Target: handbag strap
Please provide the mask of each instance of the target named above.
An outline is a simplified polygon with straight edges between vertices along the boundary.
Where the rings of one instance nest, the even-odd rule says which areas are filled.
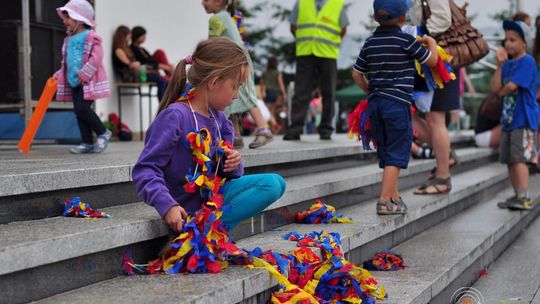
[[[429,5],[428,0],[420,0],[422,8],[422,20],[421,25],[424,27],[426,27],[427,21],[431,16],[431,10]]]

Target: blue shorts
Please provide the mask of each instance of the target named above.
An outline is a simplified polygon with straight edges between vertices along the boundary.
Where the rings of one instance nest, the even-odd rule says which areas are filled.
[[[380,169],[389,166],[393,166],[405,169],[408,167],[411,151],[413,135],[410,109],[410,105],[397,101],[377,96],[374,96],[368,100],[368,114],[370,118],[373,135],[377,142],[377,151]]]

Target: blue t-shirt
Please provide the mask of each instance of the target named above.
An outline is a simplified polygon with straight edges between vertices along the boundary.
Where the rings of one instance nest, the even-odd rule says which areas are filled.
[[[529,128],[534,130],[538,130],[539,114],[539,110],[536,98],[536,63],[532,56],[528,54],[520,58],[513,60],[508,60],[504,62],[502,69],[502,82],[504,86],[511,81],[519,87],[514,94],[504,97],[503,102],[503,111],[501,119],[502,131],[509,132],[515,129],[525,128]]]
[[[67,79],[70,86],[74,88],[79,86],[78,73],[81,69],[83,65],[82,61],[84,52],[84,46],[89,30],[84,31],[74,35],[69,38],[67,42],[67,57],[66,61],[67,69]]]
[[[422,64],[426,62],[432,53],[422,46],[413,36],[401,31],[400,27],[396,26],[379,26],[375,31],[373,35],[367,39],[361,50],[354,67],[355,70],[366,75],[369,82],[369,92],[368,99],[375,96],[380,96],[384,98],[390,98],[399,102],[411,104],[414,85],[414,78],[416,73],[415,62],[415,58]]]

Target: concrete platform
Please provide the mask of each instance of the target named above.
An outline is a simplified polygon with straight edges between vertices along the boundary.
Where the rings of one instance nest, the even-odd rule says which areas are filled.
[[[103,210],[111,214],[111,220],[89,220],[59,217],[40,220],[16,222],[0,226],[0,259],[6,263],[0,263],[0,275],[47,264],[75,257],[165,236],[168,232],[165,226],[153,208],[143,203],[137,203],[107,208]],[[486,168],[477,169],[454,177],[454,189],[451,196],[412,196],[409,191],[405,198],[414,205],[423,202],[421,209],[413,211],[405,217],[385,218],[374,216],[373,208],[361,211],[362,217],[358,219],[360,223],[366,223],[365,215],[373,221],[368,224],[371,228],[385,228],[386,230],[375,230],[372,239],[380,236],[383,231],[389,231],[419,217],[457,201],[481,189],[504,179],[504,168],[496,164]],[[287,180],[288,188],[284,197],[269,207],[268,210],[309,200],[313,200],[321,196],[340,192],[378,183],[381,178],[381,171],[376,164],[361,168],[345,169]],[[403,179],[412,173],[429,171],[433,164],[433,159],[413,162],[408,169],[401,174]],[[463,161],[469,161],[486,153],[493,153],[489,150],[464,149],[459,151]],[[261,234],[260,237],[249,238],[249,243],[264,245],[269,234]],[[366,226],[337,225],[334,229],[355,229],[366,234]],[[357,246],[363,242],[357,235],[355,242]],[[43,250],[51,254],[43,256]],[[26,259],[17,258],[24,254]],[[392,218],[395,222],[385,222]],[[88,238],[92,238],[92,242],[88,242]],[[345,236],[344,243],[348,242]]]
[[[459,288],[470,286],[478,277],[480,271],[486,267],[501,253],[523,228],[535,218],[540,211],[540,204],[532,211],[526,212],[502,210],[497,207],[496,203],[505,199],[513,194],[512,189],[508,188],[491,199],[480,203],[469,210],[438,225],[397,246],[393,250],[403,255],[405,261],[410,267],[404,270],[396,272],[379,272],[374,275],[380,280],[390,292],[390,298],[386,303],[449,303],[452,296]],[[537,203],[540,201],[540,177],[534,177],[531,181],[532,196]],[[524,275],[528,277],[538,275],[532,269],[528,269]],[[510,282],[508,288],[517,288],[516,282]],[[500,303],[497,301],[487,301],[483,303]]]
[[[535,297],[538,302],[540,299],[540,259],[537,257],[540,252],[540,219],[536,219],[529,227],[525,229],[519,237],[487,270],[487,276],[479,278],[473,287],[480,291],[484,298],[486,303],[503,303],[503,301],[508,301],[508,303],[531,303]]]
[[[0,197],[42,192],[77,187],[84,187],[127,182],[131,182],[131,168],[135,163],[143,147],[143,142],[112,142],[108,150],[103,154],[75,155],[69,153],[69,146],[60,146],[34,145],[28,155],[22,155],[15,146],[0,146]],[[255,150],[245,148],[241,150],[244,164],[247,168],[312,160],[356,155],[362,152],[361,144],[354,140],[350,140],[345,134],[338,134],[333,136],[331,141],[320,141],[317,135],[303,135],[301,141],[283,141],[281,136],[276,136],[274,142]],[[472,132],[463,132],[452,137],[453,143],[470,143],[473,137]],[[252,138],[246,138],[246,142],[250,142]]]
[[[411,210],[407,216],[396,216],[380,217],[375,214],[374,202],[369,201],[339,211],[353,218],[357,223],[350,225],[340,224],[324,225],[291,225],[238,241],[240,246],[250,249],[254,247],[271,248],[276,251],[287,251],[294,248],[294,243],[282,240],[281,237],[290,230],[295,230],[301,233],[317,230],[336,231],[342,235],[343,249],[354,262],[360,256],[357,250],[387,234],[398,243],[404,241],[391,233],[423,218],[429,218],[438,210],[444,210],[450,217],[453,213],[449,208],[462,200],[466,204],[476,204],[475,194],[485,190],[493,193],[493,188],[502,189],[500,182],[504,179],[505,167],[498,165],[487,168],[481,168],[457,175],[456,174],[453,195],[423,196],[412,196],[413,189],[404,192],[403,196]],[[145,303],[154,298],[168,304],[181,299],[189,303],[242,303],[257,303],[265,298],[256,298],[275,284],[274,280],[264,271],[232,267],[222,274],[230,274],[224,282],[220,280],[221,276],[203,275],[190,278],[191,276],[175,276],[137,277],[133,278],[121,277],[86,287],[45,299],[38,303],[83,303],[113,301],[121,303]],[[207,293],[191,285],[195,281],[209,289],[216,291]],[[390,283],[393,299],[400,299],[393,290],[401,290]],[[381,242],[379,250],[386,249],[387,242]],[[234,291],[235,296],[230,295],[228,291]],[[175,289],[174,286],[189,286]],[[373,273],[379,279],[379,273]],[[367,248],[367,252],[375,249]]]

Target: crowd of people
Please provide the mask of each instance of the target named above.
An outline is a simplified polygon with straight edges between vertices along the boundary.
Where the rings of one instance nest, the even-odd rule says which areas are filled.
[[[283,124],[280,116],[288,94],[276,58],[269,58],[266,71],[262,75],[258,95],[255,86],[253,64],[234,17],[236,13],[235,0],[203,0],[202,5],[210,16],[208,39],[198,43],[194,52],[173,66],[162,49],[151,53],[143,47],[147,32],[142,26],[119,26],[113,36],[112,59],[116,78],[124,82],[151,81],[157,83],[160,102],[158,114],[148,130],[143,151],[133,170],[133,179],[140,196],[157,210],[172,230],[180,231],[188,213],[198,210],[206,197],[200,192],[186,191],[191,185],[205,183],[220,183],[220,178],[228,178],[221,186],[225,205],[223,219],[230,228],[260,212],[283,195],[286,185],[282,177],[275,174],[244,175],[239,148],[243,146],[241,131],[242,113],[250,112],[255,128],[255,139],[248,147],[258,148],[272,141],[275,133],[285,129],[284,141],[299,141],[311,111],[320,140],[331,140],[334,130],[333,123],[338,59],[342,40],[349,24],[344,0],[297,0],[290,15],[291,33],[296,37],[296,65],[295,88],[292,98],[290,125]],[[417,96],[415,61],[430,68],[438,63],[437,36],[448,30],[453,21],[448,0],[415,0],[413,4],[406,0],[374,0],[374,19],[379,25],[362,46],[352,73],[353,79],[368,97],[368,111],[383,177],[376,212],[381,215],[406,214],[407,207],[399,192],[398,182],[400,170],[407,168],[411,156],[436,159],[436,165],[427,179],[414,193],[418,195],[445,194],[452,190],[450,168],[460,163],[456,153],[451,150],[446,115],[452,112],[451,124],[457,124],[455,113],[463,108],[462,97],[465,85],[474,94],[464,68],[456,71],[456,79],[427,95],[428,103],[420,106]],[[538,104],[540,79],[540,21],[536,19],[536,38],[532,38],[532,19],[522,12],[501,24],[506,36],[496,55],[497,69],[493,75],[492,90],[501,107],[499,117],[485,117],[481,110],[476,123],[476,143],[482,147],[500,147],[500,161],[506,164],[515,195],[498,205],[503,208],[531,209],[531,202],[528,192],[528,165],[537,163]],[[58,100],[73,100],[83,143],[71,149],[71,153],[99,153],[106,149],[111,136],[90,106],[93,100],[110,96],[109,85],[103,64],[102,38],[94,31],[94,10],[87,0],[71,0],[57,11],[68,31],[64,44],[62,66],[55,76],[58,81]],[[204,142],[190,151],[183,148],[185,140],[194,136]],[[422,42],[402,28],[411,24],[422,37]],[[422,2],[428,2],[431,12],[429,17],[422,13]],[[271,117],[265,119],[261,110],[266,103]],[[206,161],[194,161],[192,153]],[[320,94],[313,93],[318,82]],[[98,137],[94,144],[93,133]]]

